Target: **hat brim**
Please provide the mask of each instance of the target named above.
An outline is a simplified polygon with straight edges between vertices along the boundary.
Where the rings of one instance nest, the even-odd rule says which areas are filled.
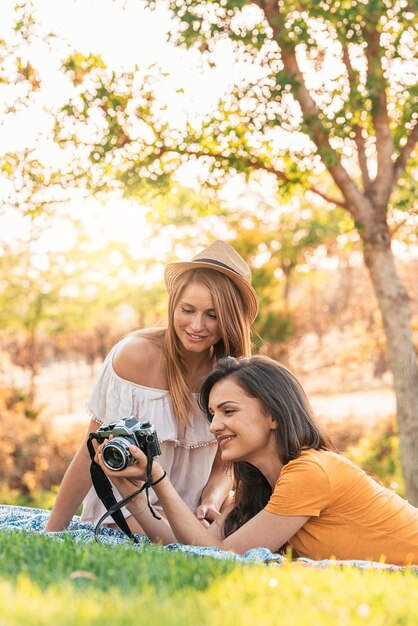
[[[187,271],[200,268],[213,270],[228,276],[233,283],[237,286],[241,294],[248,318],[252,323],[256,317],[259,309],[258,297],[254,289],[248,281],[231,269],[225,268],[216,264],[207,262],[202,262],[198,261],[179,261],[170,263],[165,267],[164,278],[168,293],[172,291],[176,282],[181,275]]]

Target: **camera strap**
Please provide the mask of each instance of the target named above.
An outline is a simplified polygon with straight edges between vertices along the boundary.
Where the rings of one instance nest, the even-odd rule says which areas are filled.
[[[136,540],[126,521],[124,516],[120,510],[121,506],[117,508],[117,502],[112,489],[112,485],[109,479],[101,468],[94,459],[95,455],[95,450],[92,441],[98,438],[96,433],[90,433],[87,443],[87,445],[91,459],[90,472],[93,485],[98,496],[107,510],[106,514],[99,522],[96,527],[97,530],[104,518],[110,515],[122,531],[130,538]]]
[[[147,479],[141,487],[133,493],[119,501],[116,501],[113,491],[111,482],[100,466],[94,459],[96,452],[92,442],[94,439],[99,440],[97,433],[90,433],[87,441],[87,445],[91,459],[90,473],[95,490],[106,509],[106,513],[102,516],[96,525],[94,533],[96,541],[99,542],[98,531],[105,518],[111,516],[120,529],[131,539],[136,543],[140,542],[131,531],[120,509],[136,496],[145,490],[148,507],[153,516],[157,519],[161,519],[154,511],[149,501],[149,488],[154,484],[161,481],[165,477],[166,473],[154,483],[152,481],[152,471],[153,457],[149,452],[147,455]]]

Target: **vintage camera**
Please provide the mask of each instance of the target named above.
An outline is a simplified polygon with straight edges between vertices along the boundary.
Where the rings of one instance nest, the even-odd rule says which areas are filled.
[[[114,437],[104,445],[102,449],[102,459],[104,464],[111,470],[122,470],[135,462],[128,449],[130,445],[137,445],[144,453],[148,458],[160,455],[161,451],[156,431],[153,425],[149,421],[139,422],[133,415],[111,424],[101,426],[98,430],[95,437],[100,444],[111,435]]]

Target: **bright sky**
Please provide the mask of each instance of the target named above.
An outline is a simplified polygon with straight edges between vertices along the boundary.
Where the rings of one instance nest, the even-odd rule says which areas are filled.
[[[233,76],[252,68],[238,66],[228,50],[228,44],[222,44],[216,52],[223,61],[204,73],[198,67],[196,53],[187,52],[167,43],[167,36],[173,26],[168,12],[160,5],[156,11],[149,11],[137,0],[125,0],[125,10],[117,3],[110,0],[33,0],[38,19],[46,33],[56,32],[60,40],[68,40],[70,48],[85,53],[100,53],[108,65],[129,68],[136,63],[146,68],[154,63],[161,66],[173,76],[165,81],[166,93],[159,94],[169,100],[179,87],[183,87],[188,96],[185,102],[190,111],[200,111],[212,107]],[[97,247],[106,241],[121,241],[132,247],[132,255],[155,257],[169,252],[170,241],[161,239],[150,240],[143,209],[131,202],[112,200],[103,206],[93,199],[82,201],[78,199],[64,210],[83,220],[88,231],[94,232]],[[40,71],[45,90],[39,94],[37,105],[13,118],[7,116],[7,124],[0,123],[0,150],[20,150],[40,144],[36,141],[40,133],[45,133],[50,129],[51,120],[42,109],[45,105],[62,102],[68,89],[66,81],[58,72],[59,58],[51,53],[44,44],[31,48],[30,59]],[[63,229],[57,222],[38,244],[40,253],[52,247],[69,249],[74,243],[74,233],[67,226]],[[25,235],[25,225],[15,214],[4,216],[0,214],[0,240],[12,241],[16,234]],[[0,37],[7,37],[13,24],[15,0],[1,0],[0,17]],[[51,146],[41,142],[39,149],[43,157],[56,161],[58,156]],[[10,87],[0,85],[0,103],[5,94]],[[236,193],[233,182],[228,188],[230,195]],[[247,203],[252,193],[246,192]],[[0,195],[6,190],[0,186]],[[289,141],[296,141],[293,134]]]
[[[38,20],[46,32],[55,32],[61,40],[67,40],[71,48],[86,54],[99,53],[110,66],[130,68],[135,64],[147,67],[155,63],[164,67],[172,76],[167,82],[167,99],[181,86],[189,96],[187,102],[188,109],[199,111],[214,104],[221,89],[225,87],[234,70],[233,57],[220,50],[223,62],[222,69],[215,68],[205,75],[194,65],[196,55],[177,48],[166,42],[172,25],[168,12],[161,8],[155,11],[145,10],[137,0],[127,0],[123,9],[111,0],[60,0],[56,3],[49,0],[33,0]],[[58,74],[59,58],[52,55],[45,45],[40,44],[31,48],[29,57],[33,65],[40,70],[43,87],[35,105],[28,111],[7,119],[7,124],[0,124],[0,143],[2,151],[19,150],[35,146],[44,161],[56,161],[59,157],[57,151],[43,140],[39,143],[39,137],[51,129],[51,119],[43,110],[44,106],[61,103],[68,90],[66,80]],[[159,238],[151,241],[144,215],[144,210],[133,202],[113,200],[103,206],[93,199],[87,201],[78,199],[57,211],[82,219],[89,232],[94,232],[94,243],[98,247],[107,241],[124,242],[132,248],[132,255],[158,257],[169,252],[170,241]],[[49,249],[67,249],[73,246],[75,234],[73,230],[57,221],[37,242],[38,254]],[[25,237],[27,226],[15,212],[0,216],[0,240],[11,242],[18,236]],[[8,37],[14,20],[13,9],[16,0],[2,0],[0,12],[0,37]],[[0,87],[0,100],[11,90]],[[0,195],[8,190],[0,185]]]
[[[181,106],[187,106],[190,111],[201,111],[212,107],[237,71],[237,67],[226,42],[218,46],[217,54],[223,61],[204,73],[197,65],[198,57],[196,52],[183,50],[166,41],[173,24],[167,11],[161,6],[153,12],[142,7],[139,0],[125,0],[125,9],[111,0],[60,0],[56,3],[49,0],[33,0],[38,20],[46,32],[56,32],[61,40],[67,40],[72,48],[86,54],[101,54],[107,64],[114,67],[130,69],[136,64],[145,69],[155,63],[171,76],[164,79],[164,90],[159,92],[160,97],[172,98],[181,87],[187,95]],[[58,74],[59,58],[52,56],[45,46],[40,45],[31,48],[31,59],[40,70],[45,88],[45,94],[40,104],[61,102],[67,91],[66,80]],[[26,145],[35,131],[32,112],[31,123],[22,117],[14,129],[14,144]],[[0,12],[0,36],[6,35],[13,22],[13,10],[14,0],[3,0]]]

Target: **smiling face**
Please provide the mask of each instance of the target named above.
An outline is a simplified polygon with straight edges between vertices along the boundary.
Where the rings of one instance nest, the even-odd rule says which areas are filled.
[[[229,376],[221,380],[212,387],[209,398],[209,411],[212,416],[210,431],[215,435],[221,450],[221,458],[225,462],[248,461],[263,471],[263,467],[278,457],[276,449],[275,432],[278,424],[266,412],[258,399],[250,396]]]
[[[212,297],[208,288],[201,283],[193,282],[185,287],[174,310],[173,321],[174,330],[184,349],[190,352],[203,352],[209,349],[220,340],[221,336],[219,330],[219,325]]]

